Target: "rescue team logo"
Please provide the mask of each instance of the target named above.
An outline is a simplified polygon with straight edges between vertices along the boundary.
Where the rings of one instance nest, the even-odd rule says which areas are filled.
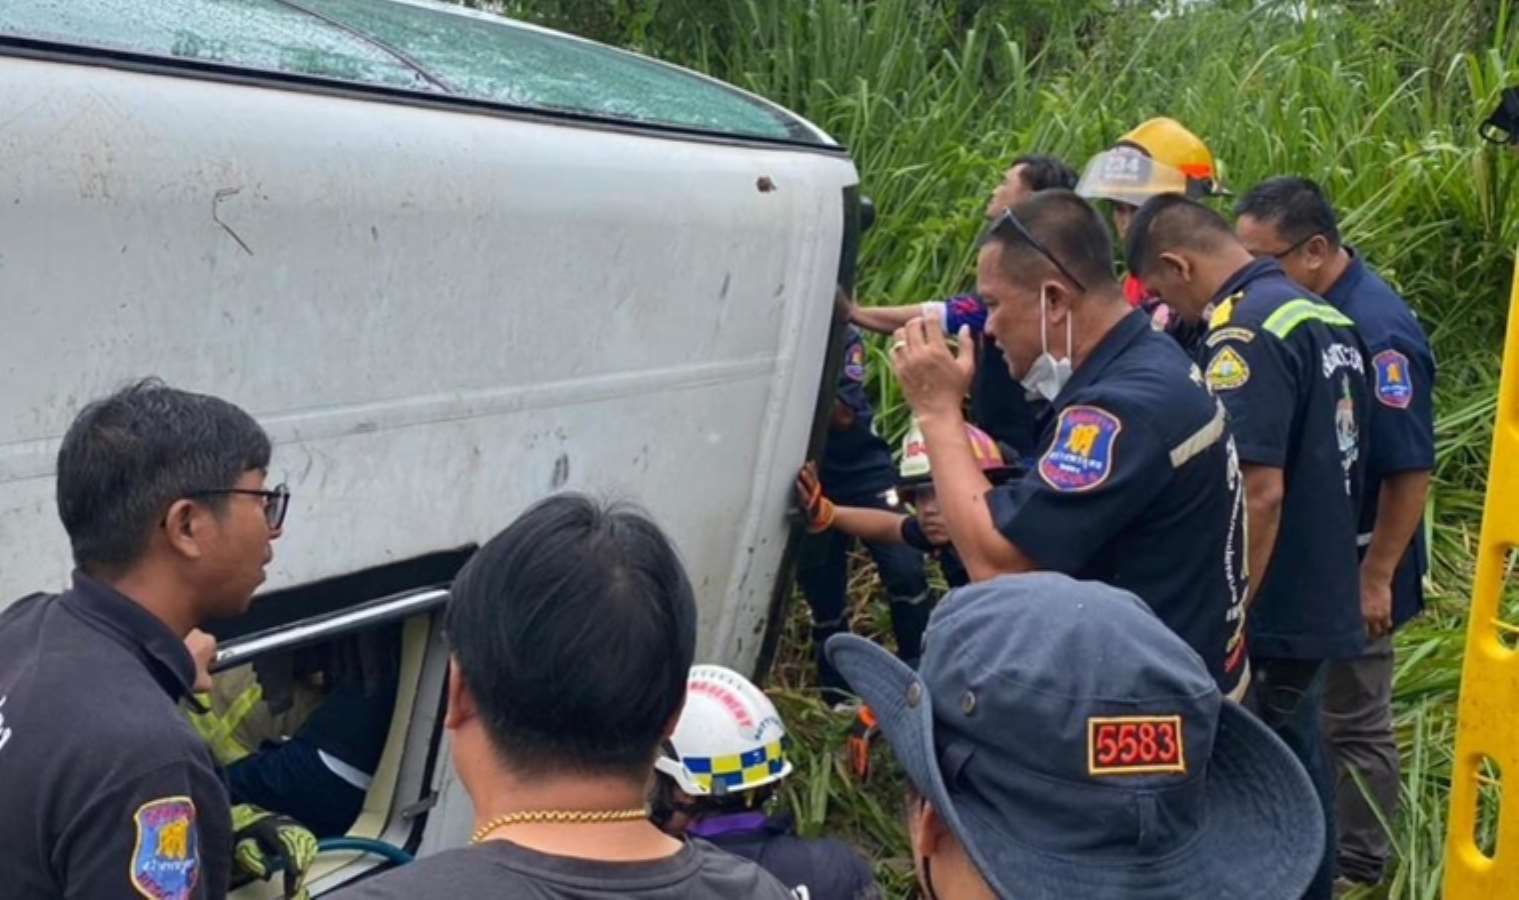
[[[1245,384],[1250,376],[1250,370],[1243,357],[1232,348],[1226,346],[1213,357],[1206,372],[1206,380],[1209,387],[1216,391],[1236,389]]]
[[[1096,488],[1106,480],[1112,469],[1114,443],[1123,426],[1117,417],[1100,408],[1092,406],[1071,406],[1062,410],[1056,427],[1054,441],[1039,461],[1039,472],[1044,481],[1057,491],[1080,492]]]
[[[192,895],[199,873],[199,865],[194,803],[189,797],[179,796],[154,800],[140,806],[134,815],[137,836],[130,866],[130,882],[141,896],[154,900],[184,900]]]
[[[857,341],[851,344],[846,351],[844,367],[844,374],[850,381],[862,382],[865,378],[865,353],[863,344]]]
[[[1336,404],[1335,419],[1337,449],[1341,456],[1342,468],[1344,475],[1344,485],[1347,497],[1351,495],[1353,478],[1352,473],[1359,456],[1359,430],[1355,414],[1355,408],[1348,375],[1343,375],[1341,385],[1341,394]]]
[[[1405,409],[1411,404],[1414,390],[1410,375],[1408,358],[1400,352],[1390,349],[1377,354],[1372,358],[1375,371],[1375,391],[1378,401],[1386,406],[1399,409]]]
[[[1088,722],[1088,774],[1095,777],[1126,775],[1187,772],[1184,748],[1182,719],[1179,715],[1155,716],[1089,717]]]

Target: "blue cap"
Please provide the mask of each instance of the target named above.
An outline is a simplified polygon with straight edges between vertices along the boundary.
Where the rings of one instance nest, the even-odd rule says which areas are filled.
[[[918,673],[879,646],[850,634],[833,637],[826,646],[829,658],[872,711],[912,783],[942,817],[999,897],[1278,898],[1301,896],[1322,857],[1325,827],[1310,778],[1283,742],[1243,708],[1221,696],[1203,660],[1134,595],[1103,584],[1039,573],[1007,576],[952,591],[931,615]]]

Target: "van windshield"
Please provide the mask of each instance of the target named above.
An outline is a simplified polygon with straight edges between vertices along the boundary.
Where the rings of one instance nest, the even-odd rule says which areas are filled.
[[[520,108],[698,130],[736,137],[827,144],[813,129],[784,110],[716,81],[630,53],[428,0],[30,0],[0,7],[0,34],[32,40],[178,59],[485,101]]]

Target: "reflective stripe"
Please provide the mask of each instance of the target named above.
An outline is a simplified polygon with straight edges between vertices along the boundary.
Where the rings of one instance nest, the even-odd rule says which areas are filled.
[[[1285,303],[1271,314],[1261,326],[1283,340],[1299,325],[1308,320],[1315,320],[1334,325],[1352,326],[1354,322],[1329,305],[1302,298]]]
[[[372,783],[372,776],[338,759],[319,749],[318,754],[324,765],[334,774],[347,783],[362,791],[367,791]]]
[[[1224,433],[1226,416],[1224,408],[1221,403],[1216,401],[1216,411],[1214,417],[1204,426],[1170,451],[1170,458],[1173,468],[1179,468],[1185,463],[1218,441]]]

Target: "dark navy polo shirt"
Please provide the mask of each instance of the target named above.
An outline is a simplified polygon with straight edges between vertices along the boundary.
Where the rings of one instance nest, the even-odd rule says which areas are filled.
[[[0,871],[5,872],[4,896],[13,900],[42,900],[62,897],[107,900],[136,897],[222,898],[226,895],[231,862],[231,827],[227,793],[206,747],[179,711],[177,703],[192,691],[195,668],[184,642],[144,608],[100,582],[76,572],[73,588],[61,595],[33,595],[0,612],[0,811]]]
[[[846,337],[844,362],[837,385],[837,399],[854,411],[855,421],[850,428],[840,431],[829,431],[819,471],[820,482],[827,496],[845,505],[875,497],[892,487],[898,478],[890,448],[872,431],[874,411],[864,389],[866,372],[864,343],[857,328],[849,326]]]
[[[1224,693],[1234,691],[1244,669],[1245,546],[1243,485],[1222,405],[1203,386],[1201,373],[1173,339],[1153,329],[1142,311],[1127,314],[1101,341],[1056,398],[1041,437],[1042,453],[1028,472],[987,495],[995,526],[1040,568],[1105,582],[1136,594],[1202,657]]]
[[[1381,482],[1385,476],[1404,472],[1433,470],[1435,461],[1433,397],[1437,368],[1427,337],[1408,304],[1352,252],[1352,263],[1326,293],[1324,298],[1354,321],[1369,351],[1368,376],[1371,382],[1370,429],[1372,437],[1366,472],[1358,541],[1364,553],[1376,520]],[[1427,554],[1422,523],[1395,571],[1392,585],[1394,627],[1399,626],[1423,610],[1423,576],[1427,569]]]
[[[985,330],[988,309],[977,295],[967,294],[925,304],[923,309],[936,311],[947,335],[954,337],[962,326],[969,327],[979,346],[978,362],[971,393],[971,421],[998,441],[1013,450],[1018,463],[1029,464],[1037,450],[1040,431],[1037,416],[1048,405],[1028,399],[1026,391],[1012,376],[1001,348]]]
[[[1241,462],[1283,469],[1284,493],[1278,536],[1265,577],[1255,590],[1249,615],[1249,637],[1252,656],[1297,659],[1334,659],[1358,656],[1365,647],[1365,628],[1360,610],[1358,557],[1356,545],[1368,441],[1369,391],[1363,367],[1369,363],[1362,340],[1347,317],[1287,277],[1275,259],[1261,259],[1239,269],[1221,289],[1201,352],[1206,381],[1227,407]]]

